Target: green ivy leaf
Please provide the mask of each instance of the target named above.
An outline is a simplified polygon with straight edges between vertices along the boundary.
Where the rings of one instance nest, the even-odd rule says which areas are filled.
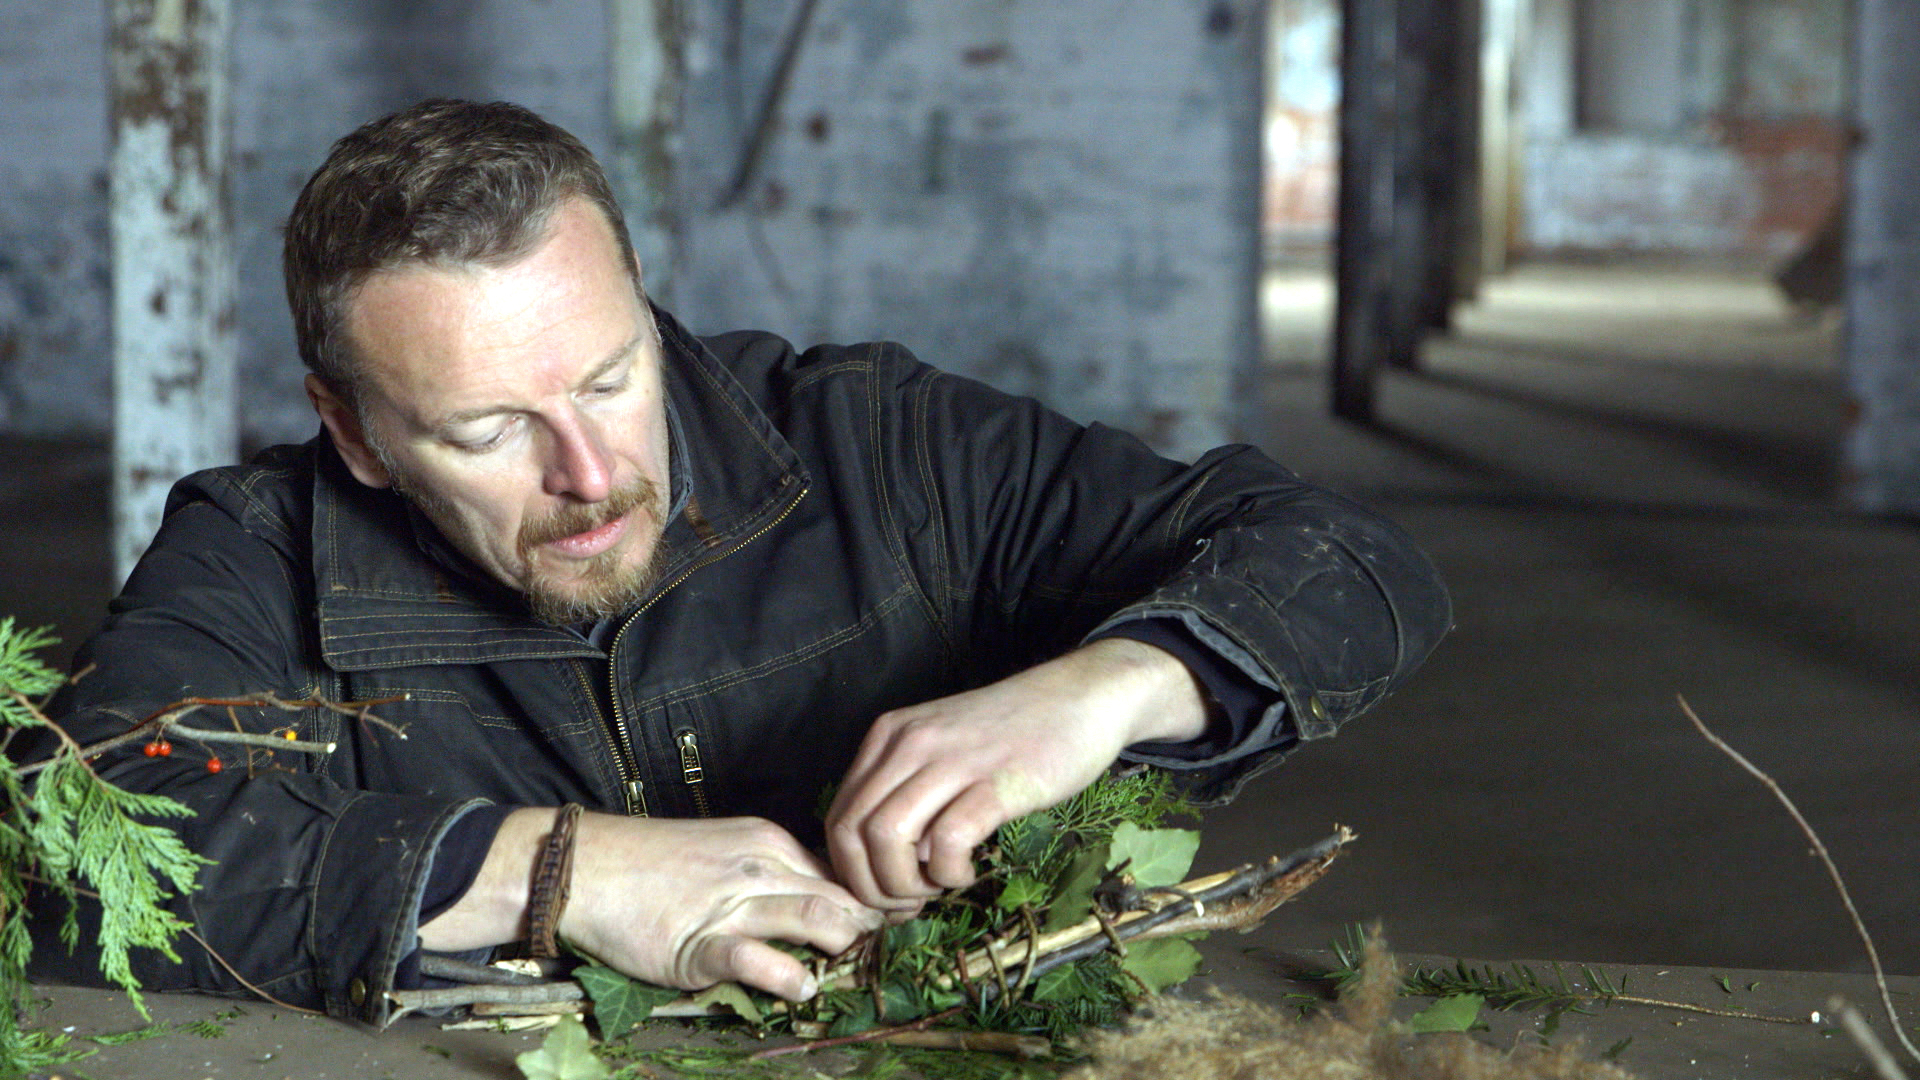
[[[1480,994],[1469,993],[1445,996],[1409,1019],[1409,1027],[1414,1033],[1463,1032],[1471,1030],[1478,1022],[1484,999]]]
[[[692,996],[691,1002],[710,1011],[716,1005],[726,1008],[756,1026],[764,1023],[762,1013],[749,994],[740,984],[733,982],[722,982]]]
[[[1049,907],[1043,930],[1053,932],[1075,924],[1086,918],[1091,911],[1093,890],[1103,878],[1108,864],[1109,853],[1107,844],[1099,844],[1084,849],[1070,862],[1057,881],[1056,895]]]
[[[520,1054],[514,1059],[527,1080],[605,1080],[610,1075],[608,1067],[592,1053],[590,1038],[583,1024],[572,1015],[563,1017],[547,1036],[540,1048]]]
[[[1129,945],[1127,956],[1121,960],[1122,968],[1137,978],[1155,993],[1189,979],[1198,969],[1202,958],[1198,950],[1186,940],[1175,937],[1158,939]]]
[[[837,1017],[830,1026],[827,1033],[828,1037],[837,1038],[860,1034],[877,1026],[876,1016],[872,999],[870,994],[861,994],[859,999]]]
[[[1127,821],[1114,830],[1106,866],[1111,870],[1130,860],[1127,870],[1137,886],[1144,887],[1177,885],[1185,878],[1199,846],[1200,835],[1197,830],[1175,829],[1143,829]]]
[[[1093,991],[1081,973],[1077,964],[1065,964],[1041,976],[1034,985],[1032,999],[1037,1002],[1072,1001],[1088,995]]]
[[[576,969],[574,977],[587,992],[594,1005],[594,1013],[604,1039],[612,1040],[623,1036],[649,1017],[655,1008],[678,997],[680,991],[636,980],[603,965],[593,964]]]
[[[1045,903],[1048,889],[1040,882],[1028,874],[1017,874],[1009,880],[1002,890],[996,902],[998,907],[1007,911],[1017,911],[1023,906],[1038,906]]]

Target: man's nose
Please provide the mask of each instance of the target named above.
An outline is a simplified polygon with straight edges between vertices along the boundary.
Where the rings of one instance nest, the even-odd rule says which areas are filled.
[[[613,486],[613,460],[597,427],[585,418],[568,417],[551,425],[552,441],[544,469],[543,488],[548,495],[569,496],[584,502],[598,502],[607,498]]]

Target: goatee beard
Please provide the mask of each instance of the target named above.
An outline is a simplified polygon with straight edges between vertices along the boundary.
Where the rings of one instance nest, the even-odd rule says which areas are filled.
[[[533,619],[548,626],[564,626],[607,619],[636,605],[658,580],[662,549],[657,538],[646,558],[639,566],[623,567],[622,561],[630,552],[624,543],[576,564],[563,578],[546,570],[536,556],[540,545],[600,528],[620,518],[634,515],[628,529],[640,524],[640,517],[663,528],[661,500],[657,484],[642,476],[597,503],[569,505],[522,525],[515,547],[526,573],[525,595]]]

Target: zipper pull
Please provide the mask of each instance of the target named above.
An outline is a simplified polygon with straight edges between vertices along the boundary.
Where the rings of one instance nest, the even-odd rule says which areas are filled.
[[[649,818],[649,813],[645,799],[644,782],[637,780],[626,782],[624,789],[627,814],[631,817]]]
[[[680,750],[684,781],[690,785],[700,784],[703,780],[703,769],[700,761],[695,732],[689,729],[678,733],[677,739]]]
[[[691,728],[678,732],[676,738],[680,750],[683,778],[694,803],[696,815],[703,818],[712,816],[712,810],[703,784],[704,772],[701,762],[695,733]]]

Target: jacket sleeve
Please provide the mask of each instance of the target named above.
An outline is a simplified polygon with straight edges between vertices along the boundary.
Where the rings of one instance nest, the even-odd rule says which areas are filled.
[[[168,902],[210,945],[211,950],[182,935],[175,943],[179,964],[154,951],[136,951],[132,967],[143,988],[246,994],[250,985],[280,1000],[371,1023],[383,1021],[396,964],[417,947],[415,919],[437,841],[451,823],[477,803],[355,790],[329,775],[325,756],[253,749],[175,736],[167,757],[146,757],[138,744],[103,754],[93,766],[102,777],[126,789],[169,796],[193,810],[192,817],[167,821],[189,848],[208,859],[193,892]],[[164,525],[111,608],[103,628],[76,656],[79,677],[50,707],[57,722],[83,744],[114,735],[189,697],[228,698],[268,693],[290,702],[332,695],[312,639],[309,564],[293,556],[305,548],[286,515],[258,502],[228,476],[202,474],[179,485]],[[97,905],[82,907],[80,948],[70,951],[57,938],[63,904],[39,893],[32,914],[34,975],[97,984]],[[323,743],[356,736],[334,712],[209,708],[188,720],[197,726],[281,733]],[[207,764],[216,753],[225,767],[214,773]]]
[[[899,350],[893,376],[907,403],[903,427],[946,548],[949,597],[969,608],[976,641],[1012,643],[1005,670],[1040,661],[1135,619],[1177,618],[1198,641],[1274,695],[1274,703],[1237,744],[1208,759],[1164,763],[1200,772],[1188,781],[1203,802],[1228,797],[1260,762],[1282,754],[1296,739],[1323,738],[1386,694],[1417,667],[1450,625],[1450,604],[1433,566],[1402,529],[1340,496],[1308,484],[1252,447],[1223,446],[1188,466],[1156,456],[1135,437],[1099,424],[1081,426],[1032,402],[918,365]]]

